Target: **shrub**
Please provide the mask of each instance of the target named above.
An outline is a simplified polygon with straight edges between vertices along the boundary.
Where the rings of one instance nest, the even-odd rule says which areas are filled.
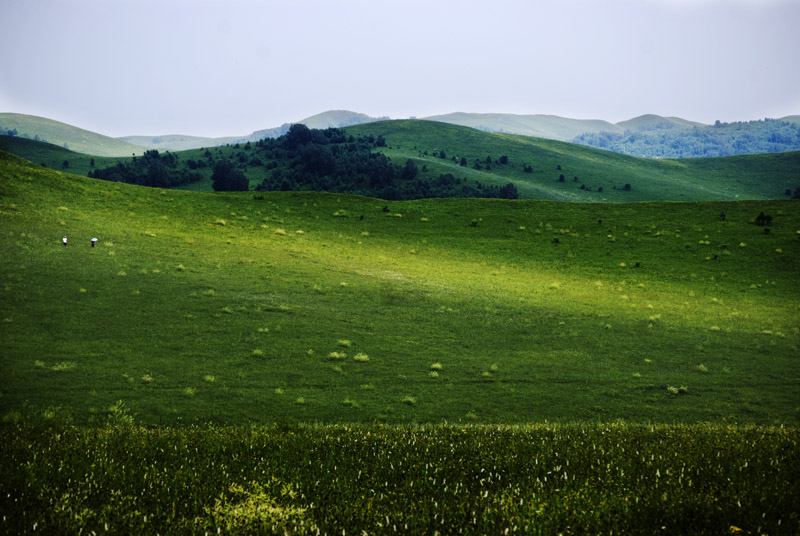
[[[297,527],[304,524],[305,509],[292,506],[282,506],[274,497],[269,495],[264,487],[257,483],[250,483],[248,490],[238,484],[232,484],[222,496],[216,499],[213,507],[206,507],[205,511],[213,520],[213,524],[228,533],[288,533]],[[290,496],[293,492],[290,486],[284,485],[281,490],[282,495]]]
[[[109,414],[107,420],[108,426],[132,426],[134,422],[134,416],[130,414],[130,411],[122,400],[118,400],[114,405],[109,408]]]

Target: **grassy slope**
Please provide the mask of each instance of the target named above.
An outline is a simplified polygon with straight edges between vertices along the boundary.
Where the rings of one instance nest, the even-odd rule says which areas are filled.
[[[17,129],[20,135],[27,134],[32,138],[37,135],[51,144],[62,146],[66,143],[71,151],[99,156],[130,156],[134,154],[143,154],[145,149],[138,146],[50,119],[30,115],[10,113],[0,113],[0,126],[7,129]]]
[[[515,183],[523,198],[600,202],[659,201],[664,200],[678,201],[782,198],[787,188],[794,189],[797,185],[800,166],[800,152],[783,153],[771,155],[750,155],[712,159],[661,160],[643,159],[556,141],[506,134],[494,134],[449,124],[423,121],[389,121],[351,127],[346,130],[356,135],[365,134],[384,135],[389,146],[385,153],[401,164],[409,157],[417,161],[418,167],[427,166],[433,177],[445,172],[487,183],[504,184],[510,181]],[[509,165],[494,165],[490,171],[471,169],[476,159],[483,163],[489,155],[495,162],[502,154],[509,157]],[[448,157],[445,161],[432,155],[442,149]],[[522,164],[532,165],[533,173],[524,173]],[[459,165],[460,157],[467,157],[467,168]],[[630,192],[620,190],[627,182],[633,186]],[[560,174],[565,175],[565,183],[557,182]],[[582,184],[592,191],[579,189]]]
[[[800,420],[798,280],[800,205],[790,201],[598,205],[468,200],[433,200],[387,204],[379,200],[322,194],[267,194],[261,202],[246,194],[207,194],[139,188],[56,173],[3,154],[0,163],[0,203],[2,300],[0,401],[3,416],[61,415],[79,422],[104,422],[109,406],[122,399],[143,423],[213,422],[517,422],[627,419],[642,422],[740,422],[797,424]],[[775,217],[770,235],[750,222],[761,209]],[[91,236],[101,239],[96,248],[88,248]],[[68,248],[59,243],[64,233],[71,239]]]

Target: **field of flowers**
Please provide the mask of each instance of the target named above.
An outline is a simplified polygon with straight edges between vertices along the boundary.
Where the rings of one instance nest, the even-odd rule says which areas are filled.
[[[1,426],[0,433],[4,454],[0,460],[0,532],[7,534],[87,534],[107,532],[137,534],[507,534],[800,534],[800,431],[794,428],[618,425],[455,426],[406,427],[350,426],[284,428],[204,427],[149,428],[126,426],[104,428]]]

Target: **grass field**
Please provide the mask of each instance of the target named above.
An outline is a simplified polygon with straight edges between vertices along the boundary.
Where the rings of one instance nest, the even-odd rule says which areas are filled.
[[[60,174],[0,152],[0,356],[0,415],[3,531],[10,533],[141,532],[178,533],[388,533],[614,533],[796,534],[798,530],[797,426],[800,422],[800,290],[800,203],[788,201],[586,204],[542,201],[436,200],[398,202],[316,193],[215,194],[148,189]],[[753,223],[761,211],[773,218],[768,227]]]
[[[434,200],[398,203],[323,194],[203,194],[145,189],[58,174],[4,157],[2,192],[3,355],[5,372],[0,384],[5,415],[55,408],[77,423],[101,423],[116,400],[124,400],[142,423],[213,422],[238,423],[317,422],[523,422],[626,419],[641,422],[724,422],[797,425],[800,415],[800,377],[797,364],[800,213],[796,202],[608,205],[472,200]],[[769,232],[751,222],[761,210],[774,217]]]

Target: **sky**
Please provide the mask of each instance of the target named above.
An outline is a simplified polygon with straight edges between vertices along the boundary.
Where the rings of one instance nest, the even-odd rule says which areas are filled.
[[[0,111],[38,115],[110,136],[179,134],[211,137],[236,136],[301,120],[328,110],[346,110],[396,119],[458,112],[540,114],[615,122],[650,113],[708,123],[777,118],[800,113],[800,0],[143,0],[0,0]]]

